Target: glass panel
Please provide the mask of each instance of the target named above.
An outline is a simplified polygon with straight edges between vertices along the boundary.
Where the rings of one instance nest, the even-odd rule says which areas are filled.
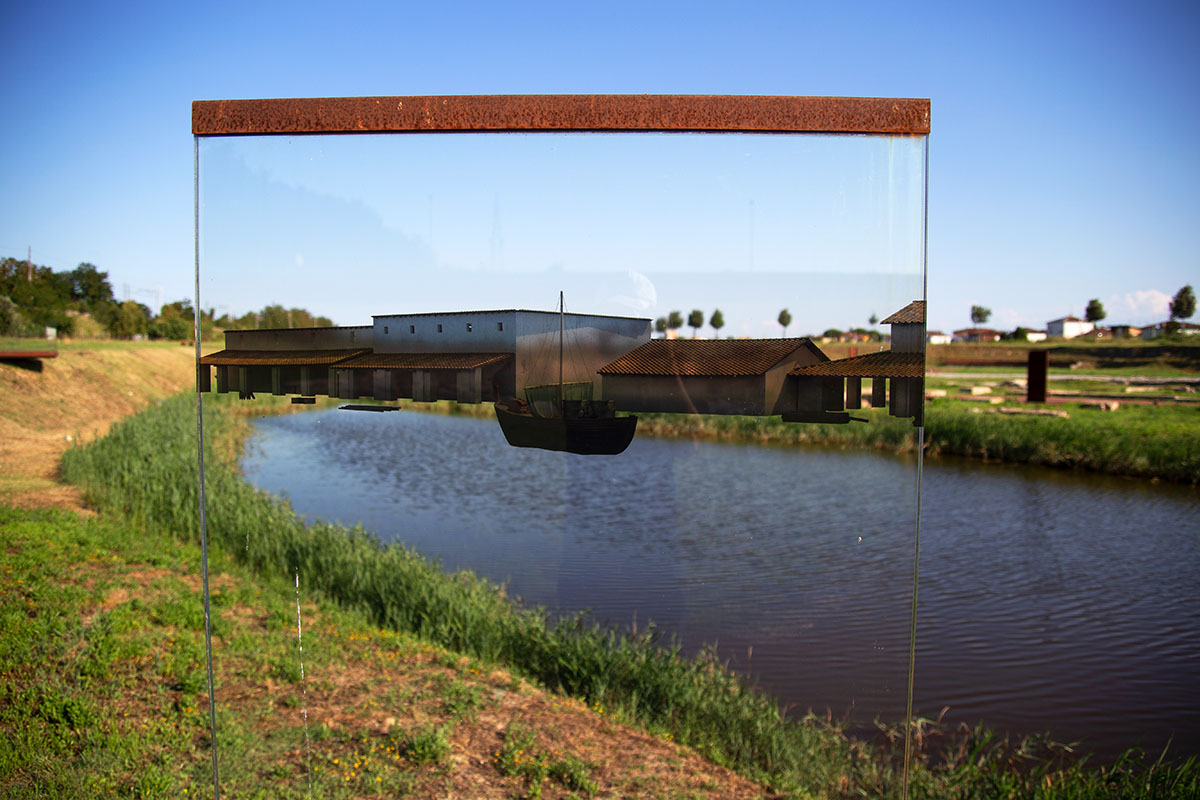
[[[798,716],[808,708],[869,736],[876,720],[900,725],[906,712],[923,398],[925,138],[915,137],[643,134],[489,134],[200,139],[200,306],[227,330],[202,344],[213,360],[211,389],[253,417],[253,441],[241,460],[247,482],[290,499],[299,514],[366,528],[385,543],[401,543],[453,570],[470,569],[525,603],[643,633],[651,623],[691,656],[712,643],[717,657]],[[267,525],[234,530],[228,505],[210,495],[210,536],[256,560],[312,589],[335,580],[319,554],[290,563]],[[282,415],[271,394],[318,397],[305,413]],[[359,414],[322,401],[328,395],[345,405],[403,407],[400,414]],[[320,628],[304,631],[305,652],[337,646]],[[369,607],[371,592],[344,584],[337,591]],[[580,688],[590,703],[606,689],[585,679]],[[307,711],[310,726],[331,707],[326,699]],[[440,414],[452,399],[470,414]],[[310,329],[322,316],[343,329]],[[380,607],[381,622],[405,616]]]

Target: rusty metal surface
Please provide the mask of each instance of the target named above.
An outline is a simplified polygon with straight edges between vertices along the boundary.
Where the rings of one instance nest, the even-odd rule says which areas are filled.
[[[930,131],[930,103],[929,99],[699,95],[480,95],[466,96],[361,97],[193,101],[193,134],[203,136],[445,132],[627,131],[792,133],[923,135]]]
[[[618,359],[600,368],[598,373],[617,375],[724,377],[761,375],[799,349],[808,349],[821,359],[828,358],[807,338],[715,340],[683,339],[656,339],[645,343]]]
[[[913,302],[882,320],[880,324],[894,324],[899,323],[904,324],[925,323],[925,301],[918,300]]]
[[[200,358],[200,365],[235,366],[316,366],[333,365],[344,360],[357,356],[370,353],[370,349],[359,348],[355,349],[321,350],[251,350],[225,349]]]
[[[802,376],[914,378],[923,378],[925,371],[924,355],[920,353],[884,351],[795,368],[788,374]]]
[[[1049,359],[1049,352],[1045,350],[1030,350],[1028,354],[1027,379],[1027,393],[1026,402],[1033,403],[1045,403],[1047,399],[1047,391]]]

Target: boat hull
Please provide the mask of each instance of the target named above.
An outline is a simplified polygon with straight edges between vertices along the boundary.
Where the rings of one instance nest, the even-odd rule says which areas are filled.
[[[510,446],[527,447],[586,455],[613,455],[621,453],[628,447],[636,431],[637,416],[588,419],[539,418],[528,414],[514,413],[498,403],[495,408],[500,427]]]

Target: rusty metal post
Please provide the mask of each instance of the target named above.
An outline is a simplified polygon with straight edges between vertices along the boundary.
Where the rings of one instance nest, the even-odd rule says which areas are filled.
[[[846,386],[845,407],[851,410],[862,409],[862,377],[848,377],[846,380]]]
[[[1047,396],[1048,364],[1049,351],[1045,350],[1030,350],[1028,357],[1027,382],[1027,403],[1045,403]]]
[[[871,404],[872,408],[881,408],[887,405],[886,377],[872,377]]]

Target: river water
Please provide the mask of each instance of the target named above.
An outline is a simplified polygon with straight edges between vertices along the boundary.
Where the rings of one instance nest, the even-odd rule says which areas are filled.
[[[904,718],[913,557],[916,473],[914,459],[878,454],[637,438],[621,457],[585,457],[508,447],[493,421],[418,413],[367,414],[335,410],[261,419],[243,467],[253,484],[288,497],[299,513],[349,524],[359,522],[386,541],[401,541],[453,569],[466,568],[507,586],[508,593],[561,612],[590,609],[594,619],[644,628],[648,620],[689,649],[716,642],[719,654],[788,706],[848,719],[855,728]],[[981,723],[1013,733],[1047,732],[1104,758],[1134,744],[1178,753],[1200,751],[1200,495],[1192,488],[1032,468],[937,459],[924,465],[915,713],[970,724]]]

